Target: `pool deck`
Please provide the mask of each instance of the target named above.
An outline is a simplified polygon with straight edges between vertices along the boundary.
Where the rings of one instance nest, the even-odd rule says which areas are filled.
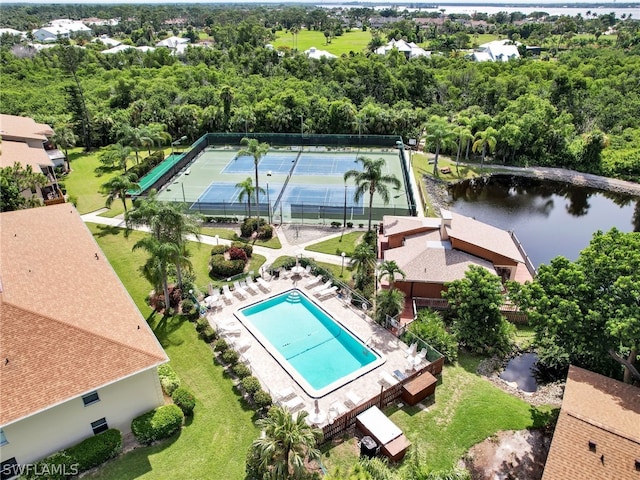
[[[241,323],[234,314],[237,310],[295,287],[299,288],[304,293],[372,349],[385,358],[385,362],[380,366],[317,400],[320,412],[324,414],[325,420],[317,425],[321,426],[328,423],[327,415],[332,405],[339,401],[347,410],[355,406],[350,398],[359,397],[362,403],[380,393],[383,386],[381,372],[387,372],[384,376],[388,381],[395,378],[393,372],[397,370],[407,374],[408,362],[404,354],[408,347],[394,335],[378,325],[361,311],[336,296],[319,300],[305,285],[310,277],[290,277],[286,279],[272,279],[269,283],[272,291],[250,294],[244,300],[235,294],[231,303],[225,303],[224,296],[220,296],[220,308],[211,311],[206,315],[212,327],[218,330],[218,325],[234,320],[237,329],[222,337],[240,347],[241,360],[250,366],[253,375],[259,379],[264,390],[270,393],[276,403],[278,399],[278,392],[293,392],[304,401],[304,409],[313,415],[315,408],[315,399],[309,396],[305,392],[286,371]]]

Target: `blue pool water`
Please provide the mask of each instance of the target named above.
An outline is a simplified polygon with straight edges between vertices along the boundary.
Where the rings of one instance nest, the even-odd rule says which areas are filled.
[[[240,310],[239,317],[251,332],[311,397],[322,396],[379,365],[383,362],[382,358],[370,349],[352,334],[333,319],[299,290],[294,289]]]

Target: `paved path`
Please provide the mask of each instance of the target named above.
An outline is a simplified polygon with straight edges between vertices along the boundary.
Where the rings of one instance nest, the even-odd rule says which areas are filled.
[[[303,250],[307,245],[311,245],[323,240],[340,236],[343,232],[332,233],[321,237],[295,244],[291,244],[284,233],[279,230],[283,227],[278,225],[276,232],[282,245],[282,249],[274,249],[254,245],[253,250],[256,253],[266,257],[265,265],[271,264],[277,258],[284,255],[294,256],[300,254],[304,256],[312,258],[317,261],[339,265],[343,264],[340,256],[307,251]],[[80,217],[86,222],[112,226],[122,228],[126,228],[125,222],[122,215],[112,218],[100,216],[107,209],[102,209],[85,214]],[[229,245],[232,241],[207,235],[200,235],[199,242],[208,245],[225,244]],[[148,232],[150,230],[145,226],[134,228],[137,230]],[[349,257],[345,257],[344,261],[345,267],[349,262]],[[190,236],[189,240],[194,241],[198,241],[195,237]]]

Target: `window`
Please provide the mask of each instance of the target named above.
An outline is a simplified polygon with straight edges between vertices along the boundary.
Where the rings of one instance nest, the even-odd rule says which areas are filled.
[[[108,430],[108,428],[109,428],[105,417],[91,423],[91,426],[94,434],[98,434],[104,431]]]
[[[84,405],[85,406],[87,406],[100,401],[97,391],[95,391],[85,395],[82,397]]]
[[[4,461],[0,465],[0,479],[3,480],[9,479],[15,477],[20,473],[16,459],[13,457]]]
[[[0,429],[0,446],[6,445],[8,442],[7,440],[4,432],[3,429]]]

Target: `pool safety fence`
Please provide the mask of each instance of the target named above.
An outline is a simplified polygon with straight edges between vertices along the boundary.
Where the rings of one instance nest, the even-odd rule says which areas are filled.
[[[346,432],[350,432],[355,429],[356,417],[361,413],[375,405],[381,409],[397,403],[401,396],[403,386],[417,378],[426,372],[428,372],[435,376],[441,374],[444,363],[444,357],[441,357],[398,381],[398,383],[387,388],[381,387],[380,393],[358,405],[346,413],[336,418],[330,423],[322,428],[323,436],[321,444],[325,444],[342,435]]]

